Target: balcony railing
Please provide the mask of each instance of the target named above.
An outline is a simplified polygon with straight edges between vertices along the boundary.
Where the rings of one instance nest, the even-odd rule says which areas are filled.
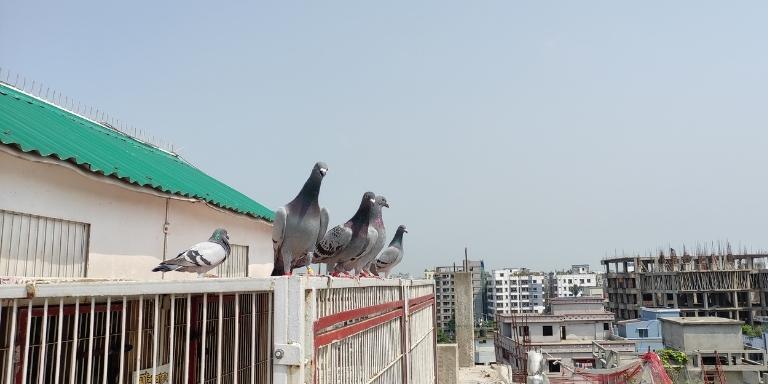
[[[313,278],[295,276],[290,278],[226,278],[177,281],[97,281],[35,282],[0,285],[0,383],[179,383],[435,383],[434,287],[431,281]]]

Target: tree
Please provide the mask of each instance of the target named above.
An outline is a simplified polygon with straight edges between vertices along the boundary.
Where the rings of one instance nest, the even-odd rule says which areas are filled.
[[[575,297],[580,296],[583,290],[583,288],[577,284],[573,284],[569,289],[569,290],[572,294]]]
[[[450,337],[443,332],[443,330],[438,328],[437,331],[437,343],[452,343],[452,341]]]

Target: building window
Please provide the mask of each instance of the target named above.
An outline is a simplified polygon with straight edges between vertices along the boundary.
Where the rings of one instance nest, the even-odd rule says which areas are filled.
[[[607,331],[610,330],[610,324],[606,322],[604,323],[603,324],[603,330]]]
[[[0,210],[0,275],[9,276],[52,277],[86,277],[90,229],[90,224],[78,222],[15,212]]]
[[[646,328],[638,328],[638,337],[641,338],[647,338],[648,336],[648,329]]]
[[[568,279],[568,284],[572,284],[573,280],[572,282],[572,279]]]
[[[591,279],[587,279],[587,283],[591,283]]]
[[[580,284],[584,284],[584,279],[580,279]]]
[[[542,335],[545,336],[552,336],[553,334],[553,326],[549,325],[546,325],[542,327]]]
[[[215,275],[222,277],[248,277],[248,258],[249,250],[248,246],[231,244],[231,252],[224,262],[215,269]]]

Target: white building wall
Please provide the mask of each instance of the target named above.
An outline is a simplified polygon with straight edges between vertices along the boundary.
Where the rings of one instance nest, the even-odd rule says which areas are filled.
[[[87,277],[99,278],[160,279],[163,275],[150,270],[163,260],[164,226],[167,200],[169,221],[166,258],[171,258],[186,247],[207,239],[216,227],[224,227],[229,231],[232,243],[249,247],[249,276],[267,276],[272,270],[271,223],[210,206],[203,202],[193,202],[170,198],[106,177],[84,173],[71,166],[28,155],[12,153],[0,149],[0,175],[4,183],[0,191],[0,209],[88,223],[90,227],[89,259]],[[194,274],[166,273],[166,279],[192,278]]]
[[[487,283],[488,307],[488,312],[492,314],[539,313],[544,312],[544,281],[546,276],[534,273],[526,273],[520,269],[502,269],[492,271],[491,278]]]
[[[598,286],[598,277],[596,273],[575,274],[565,273],[556,273],[557,297],[572,297],[571,287],[575,285],[582,287],[594,287]]]

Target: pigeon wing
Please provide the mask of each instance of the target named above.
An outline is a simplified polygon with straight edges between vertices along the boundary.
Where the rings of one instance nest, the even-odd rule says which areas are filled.
[[[226,257],[226,253],[223,247],[218,244],[210,242],[203,242],[195,245],[187,250],[183,251],[174,259],[164,261],[161,265],[172,265],[182,267],[190,267],[213,266],[220,264]]]
[[[197,254],[196,263],[201,266],[216,266],[222,263],[226,258],[226,250],[219,244],[211,242],[202,242],[189,249]]]
[[[286,222],[287,214],[285,207],[281,207],[275,211],[275,214],[272,231],[272,238],[274,253],[276,258],[278,257],[279,251],[282,245],[284,237],[285,226]]]
[[[326,208],[322,207],[320,213],[320,226],[317,238],[316,244],[322,241],[327,231],[328,224],[329,220],[329,214]]]
[[[370,225],[368,228],[368,233],[367,242],[366,246],[364,250],[359,256],[367,255],[372,252],[372,251],[376,244],[376,242],[378,235],[378,231]]]
[[[378,256],[376,262],[376,266],[378,270],[384,269],[389,266],[396,262],[400,256],[401,250],[395,247],[390,246],[384,249]]]
[[[273,222],[272,236],[273,248],[273,270],[271,274],[273,276],[283,275],[284,273],[285,264],[282,253],[282,247],[285,235],[285,228],[287,220],[287,211],[285,207],[280,207],[275,212],[275,216]],[[290,263],[293,260],[286,260]]]
[[[331,229],[318,244],[317,247],[316,261],[322,261],[333,256],[349,244],[352,238],[352,230],[346,226],[340,225]]]

